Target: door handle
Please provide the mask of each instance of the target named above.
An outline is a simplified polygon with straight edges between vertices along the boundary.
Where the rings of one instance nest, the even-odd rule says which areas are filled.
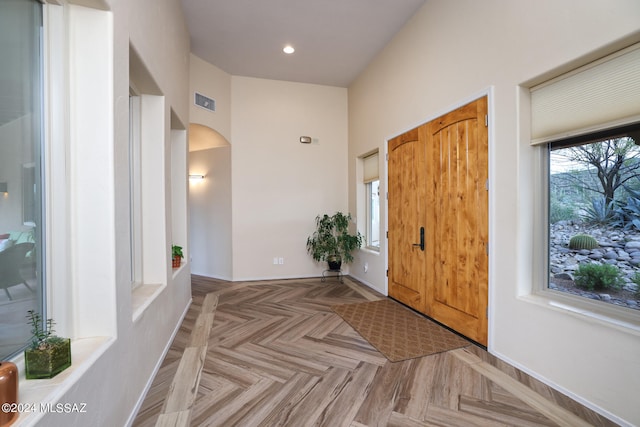
[[[418,243],[414,243],[413,246],[416,247],[420,247],[421,251],[424,251],[425,249],[424,236],[424,227],[420,227],[420,242]]]

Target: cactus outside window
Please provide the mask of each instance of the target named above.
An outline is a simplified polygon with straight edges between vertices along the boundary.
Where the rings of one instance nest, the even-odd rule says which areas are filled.
[[[598,243],[595,238],[589,235],[585,234],[579,234],[572,237],[569,242],[569,248],[576,250],[586,249],[590,250],[599,247]]]

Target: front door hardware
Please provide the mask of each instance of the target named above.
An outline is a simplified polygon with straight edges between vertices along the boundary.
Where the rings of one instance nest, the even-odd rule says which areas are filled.
[[[424,251],[425,249],[424,236],[424,227],[420,227],[420,242],[418,243],[414,243],[413,246],[415,246],[420,247],[421,251]]]

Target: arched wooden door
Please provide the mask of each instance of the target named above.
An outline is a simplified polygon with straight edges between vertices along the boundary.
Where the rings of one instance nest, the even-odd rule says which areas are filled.
[[[414,130],[389,141],[389,222],[389,295],[480,343],[486,345],[487,340],[488,268],[488,159],[487,98],[484,97],[417,128],[417,139]],[[421,148],[400,150],[394,148],[402,140],[412,141],[412,146]],[[419,227],[424,227],[424,251],[412,245],[419,243]],[[404,296],[409,293],[403,287],[412,290],[411,299]]]
[[[424,240],[424,214],[426,199],[426,177],[424,173],[426,162],[425,140],[419,140],[419,132],[416,128],[389,141],[388,146],[389,159],[388,164],[388,241],[389,253],[388,290],[389,296],[419,311],[423,311],[425,300],[424,286],[426,279],[426,251],[420,245],[420,235],[422,227]]]

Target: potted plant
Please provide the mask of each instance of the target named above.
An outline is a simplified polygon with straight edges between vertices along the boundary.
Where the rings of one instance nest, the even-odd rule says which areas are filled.
[[[183,254],[182,247],[176,245],[172,245],[172,268],[179,268],[181,264],[181,261],[184,256]]]
[[[71,358],[70,339],[58,337],[54,333],[54,323],[52,319],[47,319],[43,326],[41,315],[29,309],[27,317],[32,328],[31,331],[33,335],[32,341],[29,347],[24,351],[25,369],[25,375],[27,379],[38,379],[51,378],[58,374],[71,365]]]
[[[351,214],[346,215],[340,212],[336,212],[332,217],[326,214],[316,216],[316,230],[307,240],[307,249],[315,261],[327,261],[330,270],[340,270],[342,262],[348,263],[353,261],[352,251],[362,246],[363,237],[358,231],[354,234],[349,233],[349,224],[351,220]]]

